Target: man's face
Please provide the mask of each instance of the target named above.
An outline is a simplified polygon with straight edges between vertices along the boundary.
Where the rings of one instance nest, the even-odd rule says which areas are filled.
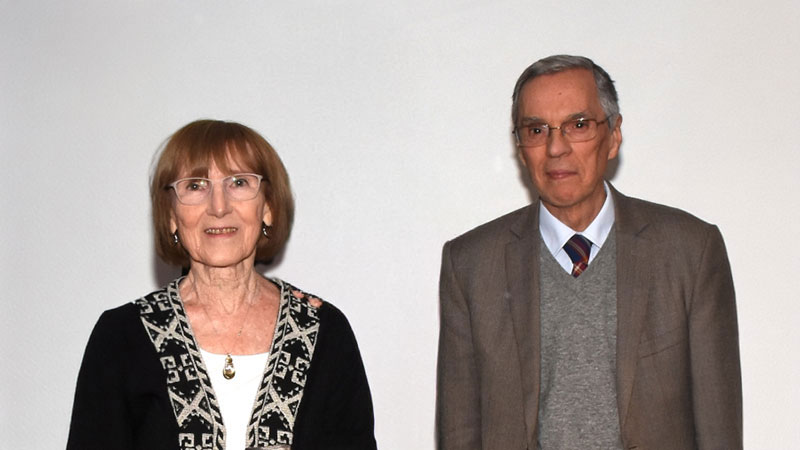
[[[521,156],[545,207],[560,220],[577,231],[585,229],[600,210],[605,199],[603,176],[608,161],[616,157],[621,141],[621,117],[618,117],[613,129],[609,129],[606,122],[597,126],[597,134],[593,139],[583,142],[569,142],[559,129],[551,130],[545,144],[534,147],[520,147]],[[583,69],[573,69],[562,72],[540,76],[526,82],[519,95],[519,127],[534,123],[545,123],[556,128],[566,121],[581,118],[604,121],[605,115],[598,98],[596,86],[591,71]]]

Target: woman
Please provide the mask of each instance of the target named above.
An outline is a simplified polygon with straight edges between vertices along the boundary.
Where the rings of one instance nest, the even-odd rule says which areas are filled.
[[[293,203],[287,174],[277,154],[259,134],[238,123],[204,120],[188,124],[169,138],[152,177],[151,194],[157,253],[165,262],[189,268],[187,275],[136,301],[103,313],[90,337],[78,379],[67,449],[191,449],[238,450],[288,444],[293,449],[375,449],[372,403],[366,377],[354,335],[344,315],[333,306],[280,280],[263,278],[254,268],[255,261],[269,261],[281,250],[289,236],[293,215]]]

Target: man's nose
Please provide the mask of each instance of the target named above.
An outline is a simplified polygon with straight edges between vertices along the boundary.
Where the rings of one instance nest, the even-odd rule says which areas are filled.
[[[546,146],[547,156],[555,158],[565,155],[571,151],[571,145],[562,132],[561,128],[550,128]]]

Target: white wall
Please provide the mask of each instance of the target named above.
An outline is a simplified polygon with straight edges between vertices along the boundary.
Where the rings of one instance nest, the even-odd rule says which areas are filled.
[[[0,225],[0,278],[3,292],[0,307],[0,432],[6,449],[62,448],[66,438],[75,379],[85,343],[99,313],[149,292],[176,272],[158,263],[152,249],[147,184],[151,155],[169,134],[192,119],[208,117],[240,121],[262,132],[279,151],[292,178],[298,209],[293,237],[283,260],[272,272],[337,304],[351,319],[363,352],[376,406],[376,431],[381,449],[433,449],[435,357],[438,327],[437,283],[441,245],[445,240],[527,202],[510,139],[509,112],[511,90],[519,73],[534,60],[555,53],[586,54],[614,76],[621,97],[624,143],[614,185],[627,194],[678,206],[720,226],[726,239],[738,292],[743,370],[746,448],[791,448],[800,443],[797,344],[800,340],[797,274],[800,269],[798,227],[800,84],[800,7],[796,1],[658,2],[404,1],[248,1],[0,1]]]

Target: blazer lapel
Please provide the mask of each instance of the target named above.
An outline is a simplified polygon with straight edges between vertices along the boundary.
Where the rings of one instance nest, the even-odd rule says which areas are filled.
[[[538,273],[539,269],[538,202],[533,202],[521,219],[511,227],[512,238],[506,246],[505,263],[507,282],[505,297],[509,306],[517,348],[521,373],[524,413],[527,432],[528,445],[534,442],[538,417],[538,400],[540,380],[540,321]]]
[[[635,207],[630,200],[611,187],[615,205],[615,224],[617,243],[617,352],[616,358],[617,374],[616,382],[621,431],[624,429],[633,388],[636,368],[638,361],[638,349],[650,292],[652,273],[649,269],[649,252],[647,240],[641,237],[641,233],[647,226],[647,220],[636,214]]]
[[[524,411],[529,446],[534,445],[538,419],[538,406],[540,383],[540,310],[538,212],[538,199],[534,199],[526,214],[511,227],[512,238],[506,246],[505,263],[507,282],[506,299],[508,303],[516,341],[521,374]],[[638,214],[630,199],[622,195],[609,184],[615,203],[615,230],[617,242],[617,392],[621,431],[624,427],[630,402],[638,359],[638,348],[650,291],[652,272],[647,270],[649,254],[647,240],[640,236],[649,222]]]

